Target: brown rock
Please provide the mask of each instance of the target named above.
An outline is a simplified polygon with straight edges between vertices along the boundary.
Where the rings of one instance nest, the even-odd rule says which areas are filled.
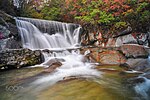
[[[126,60],[125,56],[118,51],[114,50],[105,50],[101,52],[94,52],[90,55],[92,55],[92,59],[93,58],[98,62],[102,64],[108,64],[115,65],[113,64],[118,65],[126,62]]]
[[[64,62],[66,60],[62,59],[54,58],[55,59],[51,59],[43,64],[44,65],[50,66],[54,64],[55,63],[60,62]]]
[[[49,73],[53,72],[56,68],[60,67],[62,64],[61,62],[56,62],[52,63],[49,67],[44,70],[44,72],[49,72]]]
[[[77,79],[79,78],[76,76],[70,76],[68,77],[64,77],[62,81],[60,82],[65,82]]]
[[[127,44],[123,45],[120,47],[120,49],[127,58],[147,58],[149,54],[148,53],[143,46],[139,45]]]
[[[106,44],[106,47],[115,47],[116,45],[116,39],[114,38],[109,38]]]

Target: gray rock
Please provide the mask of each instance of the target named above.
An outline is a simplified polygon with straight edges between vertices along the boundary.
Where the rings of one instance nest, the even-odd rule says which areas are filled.
[[[128,58],[148,58],[149,54],[145,48],[144,46],[132,44],[125,44],[121,46],[120,47],[120,51]]]
[[[42,51],[36,50],[37,51],[33,51],[29,49],[15,49],[17,50],[13,49],[15,50],[2,50],[0,53],[0,69],[10,69],[19,68],[23,67],[30,66],[42,63],[44,60],[44,58],[41,52]]]
[[[131,69],[133,69],[137,71],[141,71],[146,72],[150,67],[150,63],[149,59],[140,59],[142,58],[138,59],[135,59],[131,58],[133,59],[128,59],[126,63],[127,64],[129,65]]]

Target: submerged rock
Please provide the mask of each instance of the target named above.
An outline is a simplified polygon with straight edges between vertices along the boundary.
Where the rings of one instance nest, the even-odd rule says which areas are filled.
[[[40,50],[37,50],[33,51],[29,49],[17,49],[15,50],[4,50],[0,52],[0,69],[10,69],[19,68],[23,67],[30,66],[42,63],[44,60],[44,58]]]
[[[134,84],[141,83],[145,82],[145,79],[142,77],[138,77],[134,78],[128,79],[129,84]]]
[[[56,68],[60,67],[62,65],[61,61],[62,62],[66,61],[64,59],[54,58],[55,59],[50,59],[50,60],[42,64],[45,66],[49,66],[46,68],[45,68],[44,72],[48,72],[49,73],[53,72]]]
[[[54,70],[62,65],[62,63],[58,61],[59,62],[56,62],[52,63],[49,67],[44,70],[44,72],[49,72],[50,73],[54,71]]]

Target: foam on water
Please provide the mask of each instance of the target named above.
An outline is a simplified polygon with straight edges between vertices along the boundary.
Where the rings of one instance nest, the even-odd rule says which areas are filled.
[[[100,77],[101,73],[95,69],[93,68],[93,64],[89,63],[87,59],[85,58],[86,52],[85,55],[81,55],[79,49],[75,49],[77,48],[77,46],[75,46],[80,44],[80,32],[81,26],[76,24],[71,24],[53,21],[49,21],[36,19],[28,18],[16,18],[16,22],[21,36],[24,47],[31,49],[48,49],[48,52],[44,51],[45,62],[39,66],[47,67],[51,67],[50,64],[52,59],[61,59],[61,61],[62,65],[54,70],[53,72],[46,76],[40,78],[31,83],[31,88],[32,90],[35,86],[37,91],[45,88],[56,83],[57,82],[63,80],[64,78],[72,76],[77,77]],[[38,66],[33,66],[36,67]]]
[[[36,90],[40,90],[52,85],[59,81],[63,80],[63,79],[71,76],[80,77],[85,77],[83,78],[89,77],[87,78],[92,77],[99,77],[101,76],[101,72],[97,71],[92,64],[87,62],[85,59],[86,58],[82,55],[78,54],[73,53],[75,54],[68,55],[63,57],[60,57],[60,58],[65,60],[62,62],[62,66],[58,68],[52,73],[51,73],[47,76],[41,77],[43,78],[38,79],[32,83],[31,82],[31,86],[37,86],[36,89]],[[53,59],[53,58],[54,57],[50,58]],[[59,59],[59,57],[57,58]]]

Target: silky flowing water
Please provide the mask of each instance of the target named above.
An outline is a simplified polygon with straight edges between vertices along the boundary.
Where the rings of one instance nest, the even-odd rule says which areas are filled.
[[[45,62],[39,65],[34,66],[30,66],[27,68],[18,69],[4,72],[0,72],[0,100],[149,100],[150,81],[144,77],[145,82],[134,83],[134,79],[138,78],[140,73],[134,73],[129,71],[128,73],[122,68],[118,66],[100,66],[96,63],[91,62],[85,57],[88,52],[87,51],[84,55],[80,54],[79,48],[80,44],[80,32],[82,29],[80,25],[64,23],[53,21],[49,21],[29,18],[25,18],[19,17],[21,18],[15,18],[16,20],[17,26],[22,39],[22,43],[24,48],[28,48],[33,50],[35,49],[39,49],[41,50],[46,49],[46,51],[51,51],[51,53],[43,52],[45,58]],[[53,70],[53,72],[46,72],[44,68],[49,68],[52,66],[49,64],[53,60],[59,60],[62,64],[61,66]]]
[[[68,77],[65,79],[59,81],[54,84],[49,85],[51,82],[51,80],[47,82],[48,81],[42,81],[42,83],[40,84],[35,84],[39,81],[37,80],[45,79],[45,77],[50,78],[51,73],[43,73],[43,68],[26,68],[9,71],[0,73],[0,80],[1,84],[0,89],[0,100],[150,100],[141,96],[140,94],[136,93],[135,89],[134,89],[136,85],[132,83],[128,82],[128,80],[138,76],[135,74],[124,74],[122,73],[123,69],[118,66],[97,66],[97,70],[100,68],[106,68],[109,70],[104,70],[99,72],[102,73],[98,76],[90,76],[86,77],[81,76],[73,77]],[[115,70],[110,70],[108,69],[112,68]]]

